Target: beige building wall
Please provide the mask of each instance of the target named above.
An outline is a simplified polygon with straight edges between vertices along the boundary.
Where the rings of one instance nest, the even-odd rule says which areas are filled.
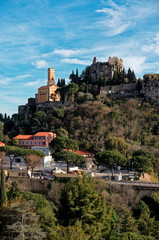
[[[55,69],[53,68],[49,68],[48,71],[48,77],[47,86],[43,86],[38,89],[38,103],[46,102],[51,101],[60,101],[60,94],[55,93],[56,89],[57,91],[58,86],[55,85]]]

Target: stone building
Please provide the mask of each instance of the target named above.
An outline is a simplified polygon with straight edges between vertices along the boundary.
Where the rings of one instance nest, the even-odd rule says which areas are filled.
[[[53,101],[60,101],[60,95],[55,92],[57,90],[58,86],[55,85],[55,69],[53,68],[48,68],[48,79],[47,84],[46,86],[42,86],[38,89],[37,102],[39,103]]]
[[[90,79],[93,82],[99,81],[100,79],[105,78],[106,81],[112,79],[114,75],[114,71],[119,70],[117,71],[121,71],[124,69],[123,60],[121,59],[116,58],[118,57],[112,57],[114,58],[109,57],[108,62],[98,62],[96,57],[94,57],[93,62],[91,65],[91,66],[86,67],[82,74],[82,78],[86,80],[86,79]]]
[[[42,86],[38,89],[38,93],[36,95],[35,93],[35,98],[29,98],[27,104],[18,106],[18,114],[22,114],[28,116],[36,111],[40,111],[41,110],[45,111],[45,110],[47,107],[49,111],[50,110],[54,107],[60,107],[62,106],[62,102],[60,102],[60,94],[55,92],[57,90],[58,86],[55,85],[55,69],[53,68],[48,68],[48,77],[47,84],[46,86]]]
[[[28,98],[28,103],[27,104],[18,106],[18,114],[30,115],[28,114],[31,113],[35,112],[36,108],[36,99],[34,98]]]

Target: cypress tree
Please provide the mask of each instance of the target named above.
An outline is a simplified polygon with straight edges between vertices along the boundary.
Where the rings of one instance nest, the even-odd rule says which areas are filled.
[[[0,206],[2,207],[7,204],[7,197],[5,185],[4,171],[2,167],[1,169],[1,181],[0,196]]]
[[[0,120],[0,141],[4,140],[3,139],[3,124]]]

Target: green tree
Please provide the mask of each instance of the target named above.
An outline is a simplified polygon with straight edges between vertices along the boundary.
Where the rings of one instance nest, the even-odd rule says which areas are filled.
[[[71,82],[68,86],[68,90],[67,94],[71,97],[69,99],[73,102],[74,101],[74,97],[75,93],[77,93],[79,88],[78,84],[72,83]]]
[[[126,165],[127,161],[127,159],[120,153],[115,151],[111,151],[107,150],[109,151],[98,152],[100,153],[95,154],[95,159],[97,164],[100,165],[108,167],[111,167],[112,171],[112,177],[114,173],[113,167],[116,165],[122,166]]]
[[[0,120],[0,141],[4,140],[3,139],[3,124]]]
[[[120,137],[110,137],[109,139],[105,140],[105,149],[110,150],[118,151],[123,154],[125,155],[126,153],[127,148],[128,150],[128,145],[124,139]]]
[[[42,131],[40,132],[48,131],[47,118],[47,114],[43,111],[39,111],[35,113],[32,120],[32,131],[35,133],[39,132]]]
[[[112,233],[112,237],[111,235],[110,240],[153,240],[157,239],[150,236],[144,236],[138,233],[127,232],[125,233],[117,234],[113,235]]]
[[[40,194],[28,192],[23,192],[22,195],[23,199],[24,199],[27,201],[31,200],[33,203],[36,214],[40,216],[40,222],[42,227],[47,233],[47,238],[48,240],[52,240],[56,239],[56,231],[57,229],[56,224],[56,220],[55,215],[53,209],[53,205],[52,207],[50,203],[45,197],[45,196]],[[38,237],[37,239],[39,239]]]
[[[159,234],[158,230],[159,226],[159,221],[157,221],[156,222],[155,217],[151,217],[149,212],[145,211],[143,213],[142,212],[138,221],[138,228],[142,235],[149,236],[151,236],[155,238],[155,239],[159,239]]]
[[[106,226],[104,226],[104,221],[106,221],[106,207],[104,199],[94,190],[95,183],[93,179],[89,176],[84,173],[82,175],[67,184],[62,192],[61,199],[61,206],[59,210],[59,217],[61,221],[62,225],[66,226],[71,225],[76,225],[80,224],[85,232],[90,235],[90,239],[100,239],[102,232]]]
[[[62,128],[57,129],[56,133],[58,137],[68,138],[68,131],[65,129],[61,127]]]
[[[67,227],[62,227],[61,225],[57,233],[56,240],[68,240],[66,239],[73,240],[89,240],[90,238],[90,236],[85,234],[85,233],[81,227],[75,226],[70,226],[70,225]]]
[[[5,185],[5,180],[4,171],[2,167],[1,168],[1,179],[0,194],[0,206],[2,207],[7,205],[7,195]]]
[[[133,153],[133,157],[132,157],[131,161],[133,164],[134,168],[135,168],[142,171],[143,175],[144,178],[144,172],[149,170],[152,169],[153,163],[155,158],[154,157],[150,152],[145,150],[146,151],[142,150],[138,150]]]
[[[7,193],[8,199],[8,201],[13,201],[16,197],[20,197],[21,193],[19,189],[16,181],[13,181],[10,188],[9,189]]]
[[[78,150],[78,145],[77,141],[74,140],[69,138],[59,137],[54,138],[51,142],[49,146],[53,148],[54,152],[58,152],[65,149],[69,150],[69,149],[77,151],[75,150]]]
[[[84,157],[73,152],[67,151],[60,151],[62,152],[58,152],[54,154],[55,160],[56,161],[63,161],[67,163],[67,174],[69,171],[69,165],[72,164],[80,164],[85,163],[85,159]]]

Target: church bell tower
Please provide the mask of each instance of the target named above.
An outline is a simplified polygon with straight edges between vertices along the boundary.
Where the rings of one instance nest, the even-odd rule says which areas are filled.
[[[55,69],[53,68],[48,68],[48,80],[47,85],[50,86],[55,85]]]

